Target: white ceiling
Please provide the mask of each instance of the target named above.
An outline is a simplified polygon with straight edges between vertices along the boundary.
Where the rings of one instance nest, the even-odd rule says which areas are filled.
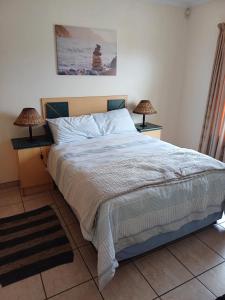
[[[168,4],[177,6],[186,7],[193,7],[193,6],[209,2],[211,0],[152,0],[152,2],[157,3],[164,4]]]

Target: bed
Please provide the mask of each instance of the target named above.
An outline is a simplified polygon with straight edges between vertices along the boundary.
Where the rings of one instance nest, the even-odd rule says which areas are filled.
[[[225,199],[225,164],[192,150],[183,149],[162,141],[134,132],[111,134],[87,139],[74,143],[61,144],[52,146],[49,154],[48,169],[59,189],[79,220],[84,238],[92,242],[98,252],[98,269],[99,285],[102,289],[113,276],[120,261],[153,249],[213,223],[221,218]],[[110,110],[109,99],[113,101],[113,110],[117,104],[121,107],[127,99],[123,96],[101,98],[104,108],[96,108],[101,111]],[[46,106],[46,103],[57,103],[56,99],[43,99],[42,104]],[[82,112],[85,105],[79,102]],[[64,103],[68,103],[68,99],[64,99]],[[91,101],[89,96],[86,100]],[[61,97],[58,102],[62,103]]]

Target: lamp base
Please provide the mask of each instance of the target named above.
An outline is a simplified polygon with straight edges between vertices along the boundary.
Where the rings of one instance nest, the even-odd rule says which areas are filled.
[[[32,131],[32,127],[33,126],[29,125],[29,139],[32,143],[33,140]]]
[[[141,125],[140,126],[140,127],[145,128],[146,127],[145,120],[145,114],[143,114],[143,121]]]

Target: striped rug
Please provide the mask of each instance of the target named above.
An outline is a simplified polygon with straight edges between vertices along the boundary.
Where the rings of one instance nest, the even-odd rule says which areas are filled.
[[[59,265],[73,261],[73,252],[66,235],[57,216],[52,208],[47,206],[25,213],[5,218],[0,219],[0,284],[4,286],[25,278],[36,274],[53,267]]]

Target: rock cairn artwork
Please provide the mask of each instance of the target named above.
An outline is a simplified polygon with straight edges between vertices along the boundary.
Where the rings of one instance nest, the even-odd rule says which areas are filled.
[[[101,46],[97,44],[95,49],[93,53],[92,64],[92,69],[96,71],[100,71],[100,73],[103,69],[102,64],[101,54],[102,55],[100,50],[101,48]]]
[[[112,30],[86,28],[82,27],[70,26],[55,25],[57,60],[57,74],[62,75],[116,75],[117,67],[117,40],[116,31]]]

